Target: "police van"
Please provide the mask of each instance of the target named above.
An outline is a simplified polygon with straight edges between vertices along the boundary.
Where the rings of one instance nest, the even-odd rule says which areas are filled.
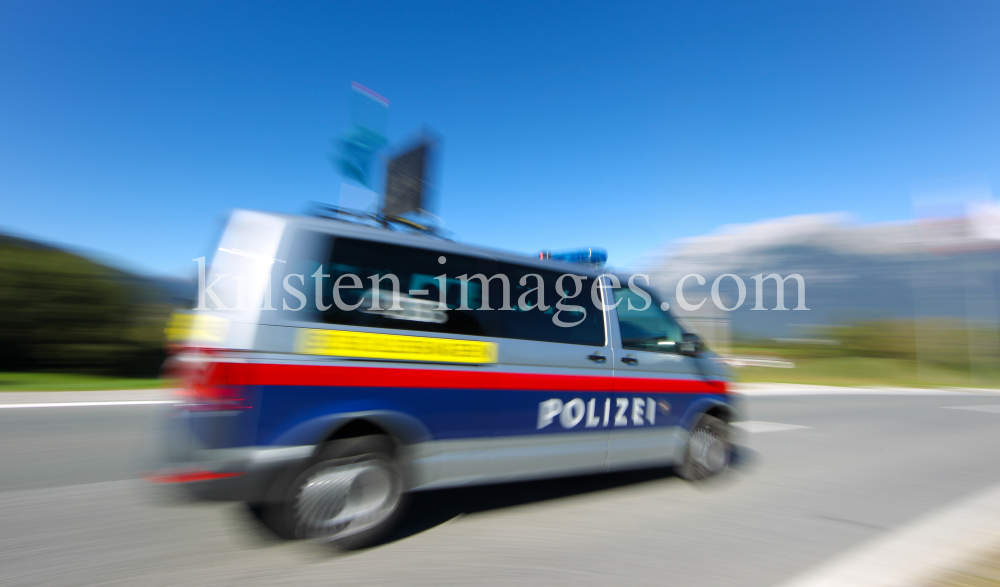
[[[724,471],[731,455],[729,423],[736,418],[727,369],[694,333],[686,332],[643,278],[603,274],[592,250],[572,262],[528,257],[459,244],[418,232],[404,232],[335,219],[238,211],[231,216],[210,266],[202,261],[197,309],[178,317],[167,331],[176,351],[167,368],[183,380],[180,402],[166,415],[163,457],[146,479],[180,485],[201,499],[242,501],[281,536],[324,539],[344,548],[359,548],[378,540],[401,517],[408,493],[441,488],[589,474],[670,465],[684,478],[701,479]]]

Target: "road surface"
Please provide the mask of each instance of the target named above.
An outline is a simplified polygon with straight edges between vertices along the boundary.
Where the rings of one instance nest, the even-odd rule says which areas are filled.
[[[634,473],[433,492],[418,495],[404,527],[385,545],[346,555],[313,543],[277,541],[260,528],[238,504],[180,502],[137,480],[161,405],[124,405],[0,409],[0,585],[263,585],[585,585],[772,586],[803,572],[854,545],[1000,481],[1000,395],[821,395],[748,398],[744,456],[736,469],[718,482],[694,486],[660,470]]]

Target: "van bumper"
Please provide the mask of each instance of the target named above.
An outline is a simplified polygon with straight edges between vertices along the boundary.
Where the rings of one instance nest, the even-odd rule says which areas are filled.
[[[292,471],[298,471],[312,456],[315,446],[293,446],[288,447],[251,447],[231,449],[213,449],[197,451],[191,460],[184,462],[162,462],[155,466],[142,477],[149,483],[178,486],[197,499],[219,501],[239,501],[258,503],[269,500],[268,491],[278,479]]]
[[[269,500],[268,492],[282,476],[297,473],[313,456],[316,446],[249,446],[226,448],[205,448],[191,432],[184,419],[171,417],[166,420],[159,452],[143,475],[144,480],[154,484],[176,486],[197,499],[220,501],[240,501],[259,503]]]

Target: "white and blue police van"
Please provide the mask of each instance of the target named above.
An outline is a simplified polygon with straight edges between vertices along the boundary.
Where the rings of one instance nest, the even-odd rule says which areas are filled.
[[[493,251],[422,234],[328,218],[237,211],[232,214],[211,263],[202,268],[197,309],[178,316],[167,330],[176,350],[167,367],[183,381],[179,403],[166,415],[163,455],[146,479],[180,485],[201,499],[243,501],[274,531],[285,537],[322,539],[343,548],[359,548],[376,542],[401,516],[409,492],[674,465],[680,477],[702,480],[727,468],[731,452],[729,423],[736,419],[728,369],[694,334],[686,331],[642,278],[603,274],[595,252],[577,255],[574,263]]]

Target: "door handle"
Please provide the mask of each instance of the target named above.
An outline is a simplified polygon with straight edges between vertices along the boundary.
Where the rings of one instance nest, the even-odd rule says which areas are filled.
[[[587,356],[587,358],[593,361],[598,363],[602,363],[606,362],[606,357],[600,354],[592,354]]]
[[[621,358],[621,362],[622,362],[628,365],[636,365],[639,361],[635,358],[630,356],[626,356]]]

